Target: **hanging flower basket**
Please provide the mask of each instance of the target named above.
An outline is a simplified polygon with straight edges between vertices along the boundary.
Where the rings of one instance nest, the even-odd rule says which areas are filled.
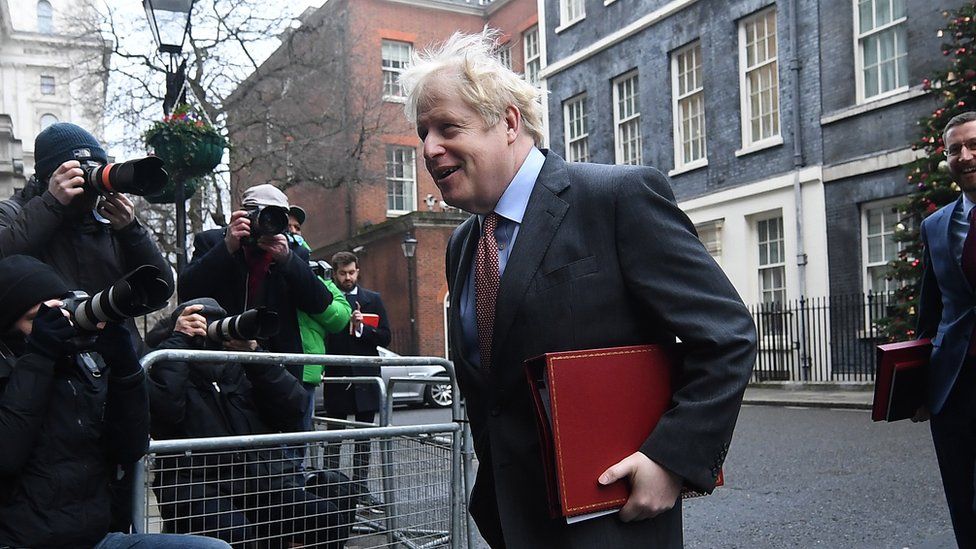
[[[146,198],[155,203],[171,202],[176,181],[184,181],[185,198],[192,196],[196,189],[197,184],[191,180],[210,173],[221,162],[226,141],[215,128],[187,105],[182,105],[171,114],[154,123],[143,136],[144,141],[164,163],[171,180],[162,193]]]

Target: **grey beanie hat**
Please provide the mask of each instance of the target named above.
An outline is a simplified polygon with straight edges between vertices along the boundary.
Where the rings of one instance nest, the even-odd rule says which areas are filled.
[[[205,317],[208,323],[228,316],[226,310],[221,307],[217,301],[212,298],[206,297],[188,300],[180,304],[176,307],[171,316],[172,321],[175,323],[177,319],[186,308],[195,305],[202,305],[204,308],[196,313]]]
[[[76,151],[87,148],[90,158],[107,164],[107,154],[92,134],[77,125],[69,123],[56,123],[49,126],[37,135],[34,146],[35,162],[35,174],[38,180],[46,180],[63,163],[77,158]]]

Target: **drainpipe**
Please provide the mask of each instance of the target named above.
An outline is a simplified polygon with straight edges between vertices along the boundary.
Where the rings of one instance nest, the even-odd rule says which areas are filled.
[[[791,51],[788,66],[790,74],[793,140],[793,186],[795,211],[796,259],[800,305],[798,316],[798,349],[801,368],[801,380],[808,382],[811,378],[811,362],[807,337],[806,303],[807,299],[806,275],[807,255],[805,251],[805,245],[803,225],[803,207],[800,171],[804,164],[801,118],[801,99],[799,90],[801,65],[798,50],[798,0],[788,0],[789,18],[789,36]]]

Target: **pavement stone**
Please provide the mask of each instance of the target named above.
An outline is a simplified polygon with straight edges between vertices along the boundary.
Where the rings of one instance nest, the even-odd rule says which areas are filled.
[[[871,409],[872,405],[874,387],[873,382],[832,383],[828,382],[766,382],[751,384],[746,388],[743,403],[754,405],[813,407],[851,409]]]

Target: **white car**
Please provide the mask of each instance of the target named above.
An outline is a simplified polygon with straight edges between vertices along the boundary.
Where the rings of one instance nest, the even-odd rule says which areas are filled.
[[[452,406],[453,401],[453,392],[451,383],[433,384],[398,382],[393,387],[393,404],[398,405],[423,405],[440,408]],[[446,371],[440,365],[419,365],[399,366],[383,365],[381,369],[381,377],[386,385],[391,377],[405,378],[416,377],[420,378],[435,377],[447,377]],[[321,383],[316,390],[316,410],[319,414],[323,409],[323,393]],[[383,347],[378,347],[379,357],[398,357],[399,355]]]

